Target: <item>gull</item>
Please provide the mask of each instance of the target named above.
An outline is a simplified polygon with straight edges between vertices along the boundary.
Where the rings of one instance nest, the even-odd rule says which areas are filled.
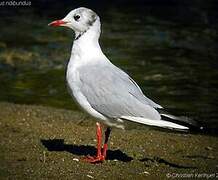
[[[108,141],[112,126],[113,127],[124,129],[128,121],[146,125],[177,130],[187,131],[191,127],[196,125],[196,121],[186,118],[180,118],[165,112],[162,106],[156,103],[144,95],[142,91],[135,81],[126,73],[124,71],[112,64],[102,51],[99,44],[99,40],[101,29],[100,17],[92,10],[84,7],[80,7],[71,11],[63,19],[52,22],[48,25],[56,27],[61,26],[67,27],[73,30],[75,34],[70,59],[67,64],[66,77],[67,85],[73,98],[83,110],[98,120],[96,124],[97,128],[96,134],[97,138],[97,155],[93,157],[89,156],[84,159],[87,161],[93,163],[98,163],[105,160],[108,147]],[[105,138],[103,148],[102,147],[102,131],[101,124],[106,125]]]

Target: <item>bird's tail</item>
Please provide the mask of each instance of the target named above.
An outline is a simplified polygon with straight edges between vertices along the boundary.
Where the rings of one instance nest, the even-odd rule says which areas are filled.
[[[177,131],[186,132],[192,131],[193,132],[199,132],[205,129],[196,121],[187,117],[179,117],[172,115],[168,113],[162,109],[158,109],[159,114],[160,112],[161,118],[160,120],[154,119],[156,120],[148,119],[143,117],[125,116],[121,116],[119,119],[142,124],[150,126],[173,130]]]
[[[188,131],[189,128],[185,126],[181,125],[180,125],[177,123],[175,123],[168,121],[160,119],[161,120],[154,119],[156,120],[149,119],[142,117],[126,116],[121,116],[120,119],[123,120],[127,120],[133,122],[142,124],[150,126],[158,127],[161,128],[172,129],[180,131]]]
[[[165,121],[174,123],[182,126],[187,127],[188,130],[193,131],[203,131],[204,128],[203,127],[200,123],[188,117],[182,116],[175,116],[170,114],[166,112],[159,112],[161,116],[161,119]]]

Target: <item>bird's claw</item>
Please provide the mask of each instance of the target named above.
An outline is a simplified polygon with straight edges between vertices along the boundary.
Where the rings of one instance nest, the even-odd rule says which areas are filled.
[[[93,163],[102,163],[105,159],[106,158],[102,155],[98,156],[87,156],[84,158],[82,159],[86,162]]]

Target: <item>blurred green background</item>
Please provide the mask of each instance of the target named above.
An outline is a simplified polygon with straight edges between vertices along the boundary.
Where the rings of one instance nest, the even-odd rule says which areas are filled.
[[[0,35],[0,101],[4,101],[16,103],[35,104],[78,110],[66,88],[65,75],[65,67],[70,56],[70,52],[74,36],[72,30],[61,28],[51,28],[47,26],[50,21],[62,18],[71,10],[77,7],[84,6],[95,10],[101,18],[102,26],[102,33],[100,41],[103,51],[113,63],[128,73],[136,80],[147,96],[168,109],[176,115],[185,115],[200,121],[213,129],[218,128],[218,70],[217,40],[218,14],[217,1],[192,0],[188,1],[176,0],[125,0],[112,1],[96,0],[86,2],[76,1],[39,0],[32,2],[30,6],[0,6],[0,22],[1,26]]]

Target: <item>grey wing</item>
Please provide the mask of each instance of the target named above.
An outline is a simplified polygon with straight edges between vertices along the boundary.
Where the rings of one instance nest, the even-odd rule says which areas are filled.
[[[160,119],[160,114],[154,109],[161,107],[146,97],[144,95],[136,83],[124,72],[115,66],[110,64],[108,65],[100,65],[94,66],[94,65],[86,67],[81,67],[79,70],[80,81],[80,85],[81,91],[87,99],[90,104],[94,109],[107,117],[112,118],[118,118],[124,116],[138,117],[142,117],[152,119]]]

